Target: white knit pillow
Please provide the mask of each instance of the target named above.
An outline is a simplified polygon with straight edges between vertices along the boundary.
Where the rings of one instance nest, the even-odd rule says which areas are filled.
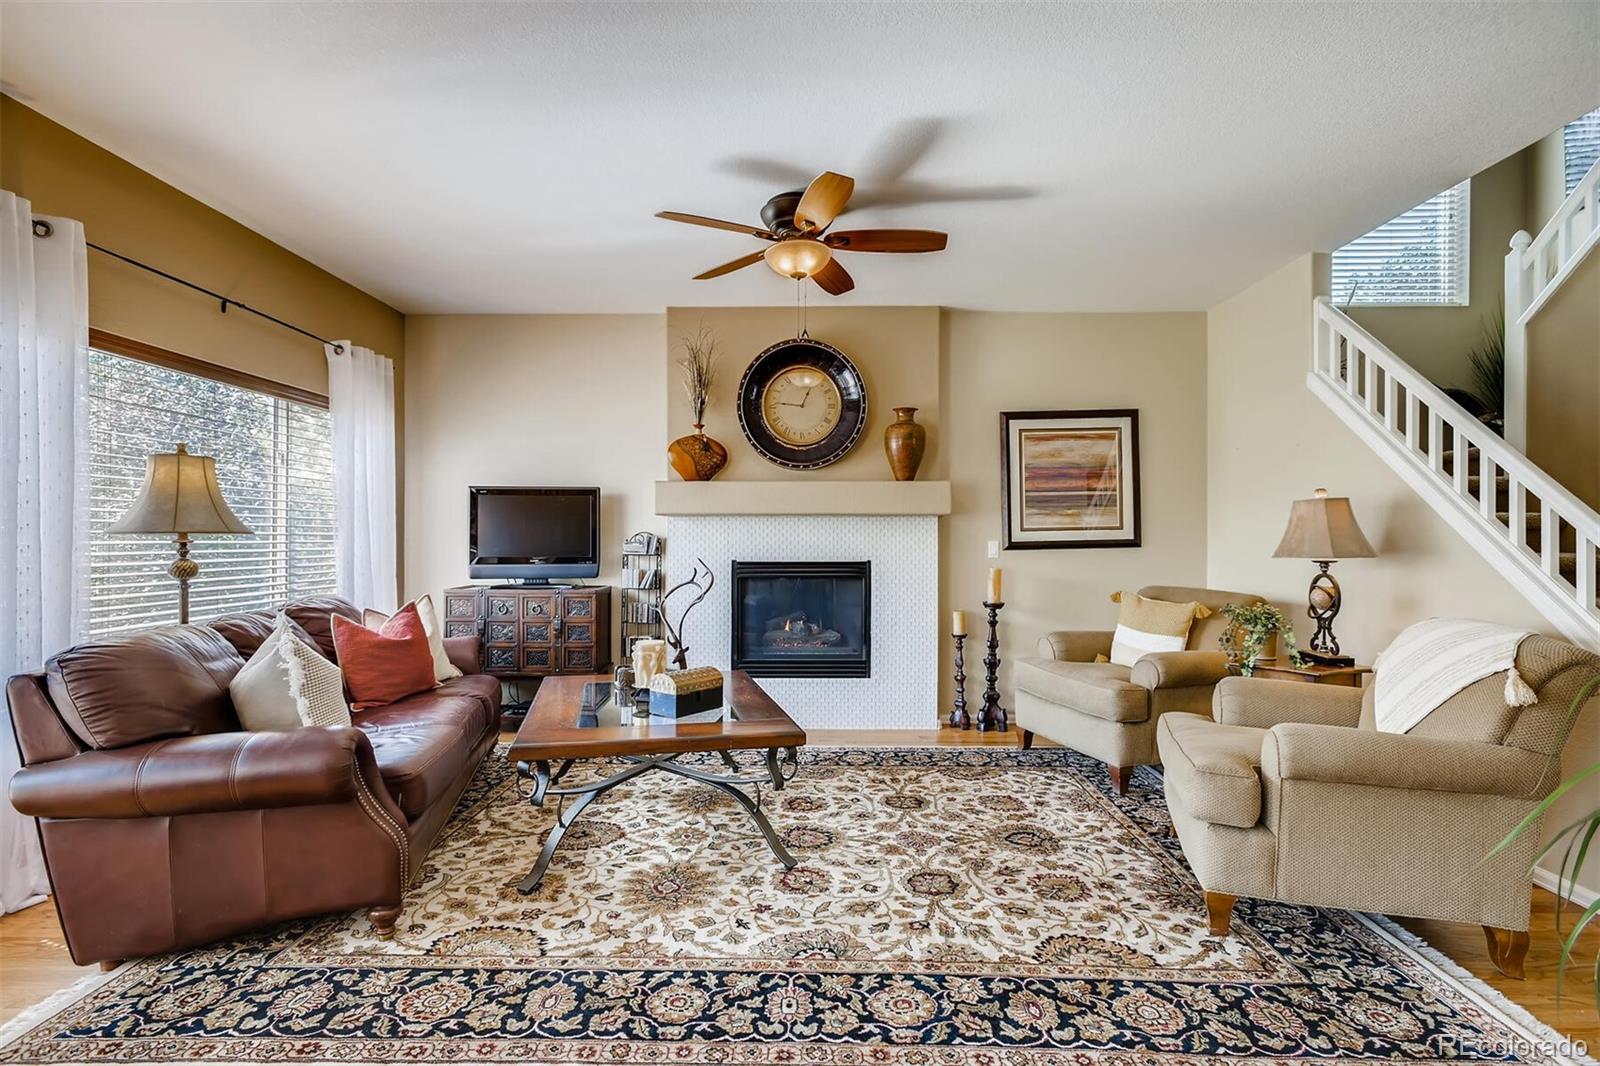
[[[350,710],[344,696],[341,670],[292,633],[287,615],[279,615],[272,633],[229,684],[230,695],[241,724],[249,731],[283,731],[308,725],[347,726],[351,724]]]

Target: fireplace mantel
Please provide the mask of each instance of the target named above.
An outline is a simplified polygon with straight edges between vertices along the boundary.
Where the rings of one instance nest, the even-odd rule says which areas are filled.
[[[789,480],[785,481],[712,481],[708,482],[656,481],[655,486],[655,513],[664,516],[751,515],[948,515],[951,510],[951,490],[949,481],[845,481]]]

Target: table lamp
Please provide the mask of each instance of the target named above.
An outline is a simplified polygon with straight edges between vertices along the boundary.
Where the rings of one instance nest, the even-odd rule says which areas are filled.
[[[213,458],[188,454],[186,445],[179,442],[174,453],[161,453],[148,456],[145,479],[139,495],[121,518],[107,528],[107,533],[166,534],[175,536],[178,557],[167,571],[179,583],[179,623],[188,624],[189,586],[200,570],[199,564],[188,557],[190,535],[200,533],[250,534],[254,532],[232,513],[221,493]]]
[[[1308,587],[1308,615],[1317,625],[1309,644],[1310,652],[1306,657],[1326,665],[1347,666],[1355,664],[1353,658],[1342,656],[1332,627],[1342,602],[1340,587],[1328,570],[1338,559],[1375,557],[1376,553],[1365,537],[1355,518],[1348,498],[1328,496],[1326,489],[1317,488],[1312,498],[1293,501],[1287,529],[1272,557],[1310,559],[1320,568]]]

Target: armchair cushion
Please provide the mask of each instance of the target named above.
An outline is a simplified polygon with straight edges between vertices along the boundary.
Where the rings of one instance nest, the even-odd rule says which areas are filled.
[[[1130,682],[1130,668],[1110,663],[1066,662],[1040,658],[1024,658],[1014,666],[1013,683],[1017,689],[1058,705],[1113,722],[1142,722],[1149,718],[1149,690]]]
[[[1248,727],[1220,725],[1201,715],[1168,712],[1160,717],[1156,735],[1169,801],[1190,816],[1209,823],[1245,828],[1253,827],[1260,820],[1262,808],[1262,788],[1260,776],[1263,730]]]
[[[1265,729],[1284,723],[1296,722],[1322,725],[1355,727],[1362,716],[1363,690],[1343,686],[1317,685],[1295,681],[1240,677],[1227,677],[1218,682],[1213,698],[1212,717],[1219,723]]]
[[[87,751],[64,759],[23,767],[14,775],[9,792],[14,806],[25,815],[53,818],[136,818],[333,803],[355,797],[359,754],[368,743],[358,729],[313,727],[284,732],[233,732],[167,739],[113,750]]]
[[[1131,667],[1130,682],[1148,689],[1174,688],[1215,685],[1229,674],[1227,656],[1221,652],[1197,651],[1178,651],[1146,654]]]
[[[1109,657],[1114,637],[1113,631],[1051,631],[1038,640],[1038,657],[1062,661],[1085,662],[1094,662],[1097,656]]]
[[[1289,723],[1273,726],[1262,743],[1262,772],[1269,778],[1496,796],[1518,799],[1536,798],[1554,779],[1548,776],[1559,769],[1550,757],[1529,751],[1475,741],[1387,733],[1325,725]]]

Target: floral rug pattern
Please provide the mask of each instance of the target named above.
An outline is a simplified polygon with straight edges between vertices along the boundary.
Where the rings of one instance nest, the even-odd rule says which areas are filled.
[[[1157,776],[1142,770],[1126,798],[1111,795],[1098,765],[1068,751],[808,749],[790,786],[762,794],[771,819],[800,864],[785,872],[742,811],[718,791],[655,773],[609,793],[581,815],[536,893],[516,892],[555,813],[526,804],[501,754],[490,756],[411,890],[394,940],[376,939],[358,914],[292,923],[228,944],[135,963],[0,1047],[0,1062],[337,1061],[492,1062],[977,1063],[1200,1061],[1221,1058],[1337,1057],[1540,1061],[1509,1004],[1471,992],[1369,924],[1345,913],[1241,901],[1230,938],[1207,935],[1203,904],[1169,827]]]

